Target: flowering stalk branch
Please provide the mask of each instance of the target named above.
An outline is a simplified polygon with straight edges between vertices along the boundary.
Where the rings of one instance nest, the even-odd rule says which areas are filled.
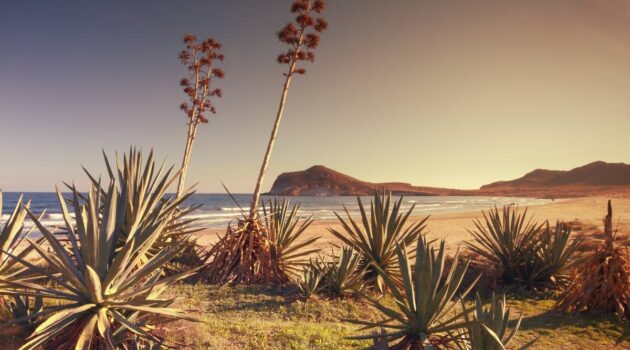
[[[276,140],[279,127],[282,118],[291,81],[294,74],[305,74],[306,70],[298,66],[298,61],[314,61],[314,55],[313,51],[319,44],[319,33],[323,31],[328,27],[326,22],[322,17],[313,18],[321,14],[324,9],[325,4],[323,0],[297,0],[292,4],[291,13],[298,13],[294,22],[288,24],[277,34],[280,41],[289,45],[289,49],[285,52],[279,55],[277,59],[280,64],[288,64],[288,71],[284,73],[285,79],[279,105],[274,124],[259,173],[250,208],[249,218],[253,220],[257,218],[262,183],[269,164],[271,153]]]
[[[218,42],[210,38],[198,43],[195,35],[187,34],[184,38],[186,49],[179,54],[179,58],[189,71],[188,77],[184,78],[179,82],[189,99],[189,103],[182,103],[179,108],[186,113],[188,120],[187,138],[177,190],[178,197],[183,193],[187,171],[194,141],[196,137],[197,129],[200,123],[204,124],[208,122],[205,112],[216,113],[216,109],[211,102],[210,97],[221,97],[221,90],[217,88],[211,88],[212,78],[222,79],[224,74],[220,68],[213,68],[214,61],[223,61],[224,57],[220,52],[222,45]]]

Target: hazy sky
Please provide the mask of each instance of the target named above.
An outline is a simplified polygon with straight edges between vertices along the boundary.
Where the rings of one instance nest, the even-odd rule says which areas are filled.
[[[516,178],[535,168],[567,169],[596,160],[630,163],[630,1],[506,1],[411,1],[330,0],[325,15],[330,24],[306,76],[295,79],[264,189],[268,189],[277,174],[321,164],[362,179],[373,181],[404,181],[419,185],[472,188],[497,180]],[[190,32],[202,37],[212,36],[224,43],[226,77],[220,84],[225,96],[217,102],[218,115],[200,129],[191,162],[189,182],[199,181],[201,192],[222,192],[221,180],[233,191],[251,193],[275,114],[283,78],[275,58],[282,48],[274,34],[290,18],[288,1],[234,0],[226,1],[62,1],[0,0],[0,186],[6,191],[49,191],[64,180],[87,184],[79,165],[102,172],[101,147],[110,153],[136,145],[145,149],[154,147],[159,156],[179,165],[186,135],[186,118],[177,108],[184,98],[177,81],[186,73],[177,59],[183,33]]]

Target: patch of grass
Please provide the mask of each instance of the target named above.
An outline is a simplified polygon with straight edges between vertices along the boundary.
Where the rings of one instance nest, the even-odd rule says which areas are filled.
[[[172,290],[178,297],[178,306],[198,313],[203,322],[194,324],[181,322],[170,326],[167,334],[190,345],[195,349],[258,349],[262,350],[301,349],[363,349],[369,346],[369,342],[343,339],[348,336],[357,334],[358,326],[340,322],[342,318],[375,320],[378,314],[365,302],[355,299],[332,300],[319,298],[305,302],[288,300],[278,291],[259,286],[244,287],[188,286],[180,285]],[[613,316],[593,315],[582,315],[574,316],[550,312],[555,300],[551,293],[540,295],[527,293],[514,296],[508,295],[508,305],[514,310],[521,310],[524,316],[521,328],[511,346],[523,344],[536,337],[541,337],[531,349],[557,349],[570,348],[587,349],[630,348],[630,342],[626,340],[616,344],[629,329]],[[384,297],[383,302],[392,305],[390,298]],[[511,316],[518,317],[518,311]]]
[[[332,300],[315,298],[306,302],[289,300],[276,290],[268,289],[259,286],[245,287],[220,287],[200,285],[196,286],[180,286],[171,292],[178,294],[178,306],[193,311],[198,314],[202,322],[198,323],[179,322],[168,328],[167,335],[185,343],[196,349],[325,349],[353,349],[367,347],[370,342],[344,339],[354,333],[356,327],[339,321],[340,318],[353,318],[358,317],[370,319],[374,317],[372,310],[361,301],[352,299]]]
[[[337,350],[364,349],[371,344],[367,341],[357,341],[344,339],[348,336],[366,333],[357,333],[358,326],[340,322],[341,318],[376,320],[377,314],[366,302],[351,298],[333,300],[322,298],[315,298],[307,302],[297,301],[284,297],[280,291],[260,286],[221,287],[204,285],[176,285],[167,292],[167,297],[176,297],[176,307],[188,310],[202,321],[197,323],[180,321],[166,325],[163,333],[170,339],[188,344],[191,349],[260,350],[303,350],[312,349]],[[630,341],[623,340],[624,334],[630,334],[630,326],[618,321],[614,315],[583,314],[575,316],[551,312],[555,299],[552,293],[543,294],[523,293],[519,294],[514,292],[508,294],[508,305],[513,311],[512,317],[517,318],[520,310],[524,315],[521,329],[510,346],[516,348],[534,338],[541,337],[531,349],[536,350],[561,349],[630,349]],[[0,349],[15,350],[21,342],[18,338],[0,337]],[[388,297],[384,297],[382,301],[392,307],[394,302]],[[6,319],[8,314],[0,312],[1,318]]]

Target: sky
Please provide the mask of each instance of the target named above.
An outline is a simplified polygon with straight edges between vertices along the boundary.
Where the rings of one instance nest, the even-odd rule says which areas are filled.
[[[307,66],[307,75],[295,77],[264,187],[268,190],[278,174],[321,164],[369,182],[401,181],[424,186],[475,188],[490,182],[516,178],[536,168],[568,169],[598,160],[630,163],[630,3],[623,0],[531,0],[405,1],[329,0],[325,15],[330,28],[322,35],[315,62]],[[104,173],[101,149],[111,154],[133,145],[145,150],[154,149],[159,159],[179,165],[186,139],[186,117],[177,107],[186,99],[177,82],[187,73],[177,58],[185,32],[216,39],[224,44],[224,79],[218,83],[225,97],[215,101],[218,113],[200,128],[194,147],[188,177],[189,183],[198,182],[199,192],[223,192],[221,181],[234,193],[252,192],[280,97],[284,70],[274,59],[284,48],[274,34],[291,19],[290,1],[230,0],[60,1],[0,0],[0,188],[6,191],[53,191],[55,185],[74,181],[80,186],[88,184],[80,166]]]

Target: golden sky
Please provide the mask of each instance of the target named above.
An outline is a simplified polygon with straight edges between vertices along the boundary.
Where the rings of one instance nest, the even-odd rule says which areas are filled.
[[[568,169],[597,160],[630,163],[630,1],[398,1],[331,0],[325,15],[330,24],[306,76],[295,79],[265,186],[269,188],[276,174],[321,164],[368,181],[403,181],[418,185],[472,188],[498,180],[513,179],[535,168]],[[225,43],[225,79],[220,83],[225,97],[217,102],[218,115],[202,128],[193,152],[189,180],[199,182],[201,192],[222,192],[221,180],[234,192],[251,192],[272,124],[282,84],[281,68],[273,61],[282,48],[273,35],[289,18],[289,1],[147,1],[80,4],[64,3],[67,7],[32,7],[29,3],[5,2],[0,9],[0,50],[5,57],[0,64],[0,185],[5,190],[48,191],[62,181],[86,182],[79,165],[102,170],[100,148],[113,152],[134,144],[147,149],[153,146],[160,156],[178,164],[185,141],[185,118],[177,109],[183,97],[177,82],[185,72],[176,59],[184,32],[213,37]]]

